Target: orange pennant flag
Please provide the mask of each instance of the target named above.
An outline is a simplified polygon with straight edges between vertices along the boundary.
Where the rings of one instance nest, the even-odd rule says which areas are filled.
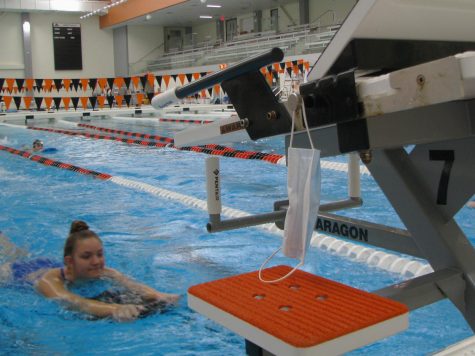
[[[150,72],[147,76],[148,80],[149,83],[152,88],[154,87],[155,79],[155,75],[151,73]]]
[[[107,79],[105,78],[98,78],[98,82],[99,86],[101,89],[102,90],[104,90],[107,84]]]
[[[293,68],[293,72],[298,75],[300,71],[298,65],[294,65]]]
[[[275,63],[274,62],[273,67],[276,72],[280,72],[281,68],[280,70],[280,65],[279,63]]]
[[[28,89],[26,90],[32,91],[33,89],[34,80],[30,78],[26,79],[25,80],[25,87]]]
[[[116,97],[115,95],[115,99],[116,101],[118,106],[120,107],[122,106],[123,96],[119,95],[117,95]]]
[[[140,78],[138,76],[135,76],[131,77],[131,80],[136,90],[139,86]]]
[[[71,101],[70,97],[63,97],[63,101],[64,107],[66,111],[69,109],[70,99]]]
[[[125,85],[125,82],[123,78],[122,77],[118,77],[114,79],[114,84],[119,88],[120,88]]]
[[[89,97],[80,97],[81,103],[84,109],[86,110],[87,108]]]
[[[285,67],[288,68],[292,67],[292,62],[285,62]]]
[[[32,99],[32,97],[26,96],[22,99],[24,100],[25,108],[27,110],[31,109],[30,108],[31,103]]]
[[[50,92],[52,88],[52,86],[53,80],[51,79],[44,79],[44,86],[45,90]]]
[[[104,107],[105,100],[105,96],[99,96],[98,95],[97,100],[101,109]]]
[[[206,98],[207,96],[207,91],[206,90],[202,90],[201,92],[201,96],[202,98]]]
[[[182,85],[186,84],[185,83],[184,80],[185,82],[186,75],[184,74],[178,74],[178,78],[179,78]]]
[[[10,96],[4,96],[3,98],[5,103],[6,109],[7,110],[9,110],[12,99],[12,97]]]
[[[196,80],[200,79],[200,73],[193,73],[193,78]]]
[[[163,78],[163,80],[165,83],[166,88],[168,88],[169,83],[171,76],[169,75],[164,75]]]
[[[80,79],[82,86],[83,91],[86,91],[88,89],[89,79]]]
[[[66,91],[69,91],[71,84],[71,80],[69,79],[63,79],[63,84]]]
[[[221,87],[219,86],[221,85],[217,84],[215,85],[214,86],[214,90],[215,94],[219,94],[220,92]]]
[[[261,67],[263,68],[260,68],[261,73],[264,75],[265,75],[267,71],[266,67]]]
[[[266,79],[269,85],[271,86],[272,84],[272,75],[271,73],[267,73],[266,75]]]
[[[52,101],[52,97],[44,97],[44,101],[46,106],[48,110],[51,108]]]
[[[144,94],[142,93],[138,93],[136,94],[137,104],[139,106],[141,106],[143,102],[144,96]]]
[[[13,91],[13,87],[15,80],[16,79],[10,78],[6,78],[7,87],[9,92],[12,92]]]
[[[308,71],[310,66],[309,61],[305,61],[304,64],[305,69]]]

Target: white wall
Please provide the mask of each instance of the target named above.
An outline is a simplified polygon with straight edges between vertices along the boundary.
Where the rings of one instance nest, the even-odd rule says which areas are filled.
[[[299,13],[299,5],[297,0],[296,2],[287,4],[282,6],[278,7],[278,13],[279,31],[284,32],[288,31],[288,27],[298,25],[300,24]],[[290,16],[290,18],[283,11],[282,7],[284,7],[286,11]],[[270,16],[270,10],[265,12]]]
[[[330,13],[323,15],[327,10],[333,10],[335,16],[336,22],[341,23],[345,18],[349,12],[353,7],[357,1],[355,0],[341,0],[337,1],[333,0],[309,0],[309,22],[312,23],[316,21],[319,16],[322,16],[320,20],[322,26],[331,24],[332,20],[332,14]]]
[[[278,9],[279,23],[279,32],[284,32],[288,31],[288,27],[294,25],[299,25],[299,6],[298,1],[287,4],[266,9],[262,10],[262,31],[270,31],[270,10],[276,8]],[[253,22],[254,18],[254,13],[253,12],[237,16],[236,16],[238,24],[238,34],[243,31],[249,32],[249,29],[245,28],[246,24]],[[284,11],[282,7],[284,7],[286,11],[290,16],[290,19]],[[255,29],[254,32],[258,32]],[[292,22],[293,20],[295,24]]]
[[[78,14],[56,13],[30,13],[31,39],[33,70],[33,78],[83,78],[110,77],[114,76],[113,37],[112,30],[100,30],[97,17],[92,17],[85,20],[80,20]],[[0,77],[9,78],[24,78],[24,65],[21,17],[20,13],[8,12],[0,14]],[[55,71],[54,66],[54,58],[52,28],[52,22],[63,23],[81,23],[81,29],[83,70],[69,70]]]
[[[15,78],[24,76],[24,68],[23,47],[21,25],[21,17],[20,13],[11,13],[5,12],[0,14],[0,77],[5,78]]]
[[[155,59],[164,53],[164,30],[162,26],[142,25],[138,25],[134,26],[128,26],[127,30],[128,38],[129,75],[137,74],[143,70],[147,63],[147,61]]]
[[[205,42],[209,38],[210,43],[214,43],[215,42],[217,38],[216,27],[216,23],[213,21],[206,23],[201,24],[203,25],[193,26],[192,28],[192,32],[197,34],[196,35],[195,40],[197,42]]]
[[[114,76],[113,37],[112,30],[100,30],[98,22],[98,17],[94,16],[80,21],[78,14],[71,15],[64,13],[53,13],[49,14],[37,13],[30,13],[33,66],[33,76],[37,78],[85,78],[108,77]],[[52,28],[54,22],[66,24],[81,24],[82,58],[83,66],[83,70],[66,70],[56,71],[54,68],[54,58]]]

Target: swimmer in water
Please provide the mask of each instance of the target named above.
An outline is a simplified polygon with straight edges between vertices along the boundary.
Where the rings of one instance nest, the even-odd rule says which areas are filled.
[[[22,150],[32,153],[56,153],[58,150],[56,148],[50,147],[44,147],[43,141],[36,139],[33,143],[31,147],[27,145],[23,146]]]
[[[171,304],[178,302],[179,295],[162,293],[150,287],[132,280],[115,269],[106,267],[102,241],[96,233],[89,229],[88,225],[82,221],[74,221],[64,247],[64,266],[45,258],[41,258],[33,260],[19,260],[7,263],[0,268],[0,275],[3,280],[8,279],[18,281],[22,280],[33,284],[38,292],[47,298],[54,299],[69,308],[99,318],[105,318],[110,317],[118,321],[129,321],[140,317],[142,313],[146,312],[146,304],[156,302]],[[72,292],[67,288],[77,281],[102,279],[114,282],[140,297],[140,302],[127,304],[107,303],[101,301],[83,297]],[[14,245],[7,241],[4,236],[4,242],[0,244],[4,250],[13,251]],[[17,254],[21,252],[14,250]]]
[[[43,141],[37,139],[33,142],[32,147],[32,151],[35,152],[42,151],[44,147]]]

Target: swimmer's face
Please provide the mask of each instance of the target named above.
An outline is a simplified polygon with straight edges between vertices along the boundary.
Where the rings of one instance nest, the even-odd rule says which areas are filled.
[[[40,140],[39,142],[34,142],[33,147],[33,151],[39,151],[43,149],[43,144]]]
[[[101,277],[105,265],[105,261],[102,243],[97,238],[89,238],[77,241],[75,248],[73,252],[71,262],[76,278],[93,279]]]

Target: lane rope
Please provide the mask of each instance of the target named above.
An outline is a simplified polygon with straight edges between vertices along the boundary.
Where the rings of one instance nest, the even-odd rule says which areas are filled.
[[[213,120],[200,120],[182,119],[176,119],[160,118],[159,121],[162,122],[182,123],[203,124],[213,123],[215,121]]]
[[[111,136],[99,135],[90,133],[37,127],[28,127],[29,129],[69,135],[78,135],[93,139],[100,139],[116,141],[133,145],[139,145],[151,147],[167,147],[185,151],[191,151],[199,153],[244,159],[262,160],[277,165],[286,166],[286,159],[285,155],[252,151],[247,151],[237,150],[230,147],[214,144],[209,144],[201,146],[191,146],[178,148],[173,145],[173,138],[155,135],[151,135],[135,132],[105,128],[86,124],[77,124],[80,127],[132,137],[156,139],[157,140],[167,142],[168,144],[161,144],[154,142],[138,140],[132,140]],[[327,161],[322,160],[321,163],[322,168],[337,171],[348,172],[348,163]],[[366,166],[360,166],[360,173],[366,175],[371,175]]]
[[[402,275],[407,278],[417,277],[434,271],[429,264],[417,260],[378,250],[374,248],[356,244],[316,232],[313,232],[310,245],[317,248],[328,251],[371,266]],[[26,158],[41,164],[71,171],[109,181],[121,186],[136,190],[142,191],[152,195],[182,203],[186,206],[202,210],[207,212],[207,201],[196,198],[141,182],[128,179],[123,177],[111,175],[90,170],[37,155],[33,155],[29,152],[14,149],[6,146],[0,145],[0,150]],[[222,216],[229,218],[237,218],[251,215],[250,213],[228,207],[222,207]],[[254,227],[263,230],[276,234],[282,237],[284,232],[274,224],[269,223],[260,225]]]

